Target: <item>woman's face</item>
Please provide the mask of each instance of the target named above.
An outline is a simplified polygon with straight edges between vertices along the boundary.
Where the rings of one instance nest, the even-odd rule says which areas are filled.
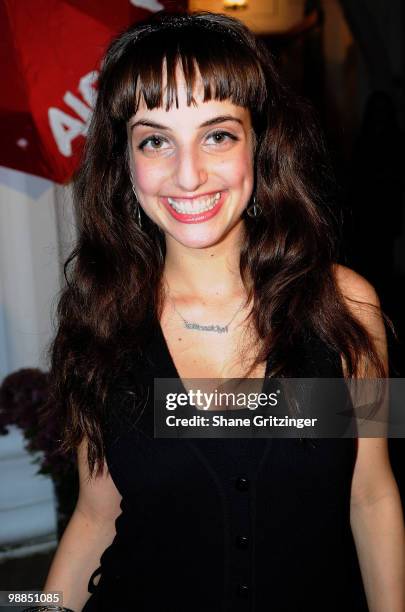
[[[129,122],[128,127],[132,158],[132,169],[133,181],[138,200],[144,211],[166,234],[184,246],[199,248],[215,245],[226,237],[231,230],[242,229],[241,216],[252,194],[254,177],[253,144],[253,133],[249,110],[235,105],[228,101],[203,101],[202,81],[198,81],[194,95],[197,105],[187,106],[185,85],[182,73],[178,67],[176,74],[179,107],[172,106],[167,112],[164,108],[148,110],[142,99],[137,112]]]

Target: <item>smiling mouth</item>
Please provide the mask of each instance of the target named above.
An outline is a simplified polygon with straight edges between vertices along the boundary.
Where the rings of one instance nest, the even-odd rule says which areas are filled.
[[[165,198],[172,209],[180,214],[200,214],[212,210],[221,198],[221,191],[208,196],[203,196],[199,198],[187,199],[173,198],[169,197]]]

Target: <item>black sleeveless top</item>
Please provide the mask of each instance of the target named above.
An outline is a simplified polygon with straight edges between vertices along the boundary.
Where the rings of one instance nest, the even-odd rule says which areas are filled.
[[[356,453],[356,439],[316,439],[312,445],[297,439],[212,438],[208,439],[167,439],[153,437],[153,378],[179,377],[158,322],[148,350],[148,364],[142,373],[150,391],[141,418],[136,424],[119,420],[120,398],[118,393],[111,407],[112,426],[106,447],[107,462],[111,476],[122,497],[121,514],[116,521],[116,537],[101,557],[100,566],[89,579],[89,590],[92,594],[82,611],[152,612],[343,612],[368,612],[350,524],[350,491]],[[303,336],[302,345],[296,349],[301,358],[296,378],[341,378],[343,374],[339,356],[313,335]],[[100,573],[100,582],[94,587],[93,578]]]

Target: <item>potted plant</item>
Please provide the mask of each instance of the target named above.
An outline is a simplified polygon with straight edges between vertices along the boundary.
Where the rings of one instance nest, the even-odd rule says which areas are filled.
[[[48,373],[34,368],[24,368],[10,374],[4,379],[0,387],[0,435],[8,434],[8,427],[13,425],[17,426],[22,430],[25,441],[25,447],[28,452],[34,455],[33,461],[38,464],[38,473],[50,476],[54,485],[57,507],[57,534],[60,538],[72,513],[76,503],[78,492],[78,477],[75,456],[63,454],[59,451],[60,433],[58,420],[44,415],[43,411],[48,395]]]

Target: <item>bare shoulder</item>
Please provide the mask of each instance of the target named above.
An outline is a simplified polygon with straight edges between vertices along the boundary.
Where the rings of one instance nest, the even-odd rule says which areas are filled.
[[[374,287],[368,280],[358,273],[348,267],[338,264],[334,264],[333,269],[334,277],[339,290],[350,312],[363,326],[366,329],[374,343],[380,357],[388,369],[387,341],[384,320],[382,314],[380,300],[378,295]]]
[[[372,284],[360,274],[349,268],[340,264],[334,264],[333,267],[334,276],[338,286],[343,296],[351,302],[358,301],[360,306],[369,305],[380,308],[380,301],[376,291]]]

